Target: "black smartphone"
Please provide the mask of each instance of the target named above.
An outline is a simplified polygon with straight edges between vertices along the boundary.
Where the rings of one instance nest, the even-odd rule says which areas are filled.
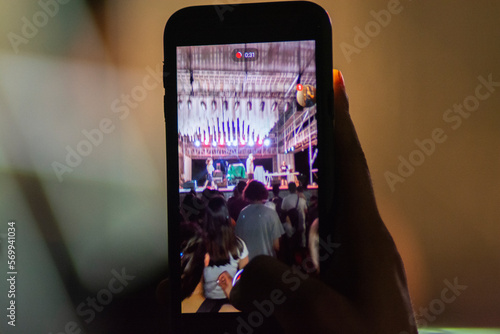
[[[220,305],[212,312],[204,312],[206,301],[201,283],[207,263],[203,234],[204,207],[213,192],[228,199],[239,182],[254,179],[264,184],[268,191],[278,184],[284,196],[288,191],[288,185],[292,183],[303,188],[307,200],[317,199],[319,220],[323,217],[331,217],[333,198],[333,128],[332,31],[330,18],[322,8],[312,2],[294,1],[290,2],[200,6],[182,9],[172,15],[166,25],[164,35],[164,109],[166,126],[169,272],[171,288],[170,322],[174,333],[187,333],[203,331],[209,333],[259,332],[253,325],[242,324],[241,319],[248,319],[230,305]],[[325,232],[320,223],[320,235]]]

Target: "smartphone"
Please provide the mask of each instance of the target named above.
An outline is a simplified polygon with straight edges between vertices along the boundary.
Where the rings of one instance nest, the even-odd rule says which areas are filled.
[[[164,35],[164,113],[166,122],[169,272],[171,287],[170,321],[173,333],[187,333],[203,331],[209,333],[229,333],[248,332],[248,324],[243,328],[240,319],[247,319],[237,310],[229,306],[220,308],[217,312],[200,312],[198,306],[205,296],[199,290],[199,278],[203,271],[205,253],[200,225],[208,189],[215,189],[227,199],[231,196],[238,181],[255,179],[261,182],[270,190],[274,184],[279,184],[284,194],[288,191],[286,184],[294,183],[303,187],[307,197],[318,197],[318,217],[331,217],[333,198],[333,129],[332,29],[329,16],[322,8],[312,2],[295,1],[289,2],[200,6],[184,8],[173,14],[166,24]],[[256,334],[260,329],[250,327]]]

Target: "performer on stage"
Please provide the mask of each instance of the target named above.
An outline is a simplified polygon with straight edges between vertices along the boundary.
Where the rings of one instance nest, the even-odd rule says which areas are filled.
[[[282,164],[280,169],[281,173],[288,173],[288,164],[287,166],[286,161],[283,160]],[[287,181],[287,175],[283,175],[282,177],[281,175],[281,185],[283,186],[287,186],[288,182]]]
[[[250,153],[246,161],[246,170],[247,178],[249,179],[253,179],[254,171],[254,158],[252,153]]]
[[[215,169],[213,165],[213,160],[210,158],[209,157],[206,161],[207,168],[206,166],[207,172],[207,181],[205,185],[205,186],[209,185],[207,186],[213,187],[213,173]]]

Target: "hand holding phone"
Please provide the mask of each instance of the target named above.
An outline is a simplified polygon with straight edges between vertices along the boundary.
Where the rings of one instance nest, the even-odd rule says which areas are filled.
[[[333,216],[321,222],[336,226],[335,242],[327,235],[320,245],[320,255],[332,259],[322,266],[323,275],[318,280],[307,273],[311,265],[308,260],[304,262],[301,271],[296,267],[288,267],[270,257],[259,257],[247,265],[239,280],[231,289],[230,301],[242,310],[254,310],[256,299],[261,310],[271,310],[286,334],[317,333],[381,333],[414,334],[418,333],[402,261],[397,249],[378,212],[366,161],[349,113],[349,106],[342,74],[334,70],[335,110],[335,141],[336,169],[335,178],[336,190]]]
[[[169,243],[172,293],[171,317],[175,331],[187,333],[203,330],[210,332],[225,332],[300,333],[312,331],[324,333],[417,333],[403,267],[393,241],[378,213],[366,162],[349,115],[342,74],[335,72],[335,133],[333,126],[333,99],[331,73],[331,28],[326,14],[316,6],[309,3],[289,3],[221,6],[194,7],[180,11],[168,22],[165,34],[165,116],[167,128],[167,170],[169,210]],[[235,309],[229,314],[213,313],[204,314],[183,312],[180,284],[186,282],[186,269],[198,274],[189,276],[201,279],[204,269],[210,265],[210,252],[203,241],[204,211],[212,193],[226,197],[233,181],[259,179],[269,187],[276,181],[283,186],[296,182],[315,192],[319,198],[319,237],[325,249],[320,250],[321,278],[311,278],[308,258],[303,258],[304,267],[288,266],[272,256],[257,256],[249,262],[233,286],[230,274],[217,282],[229,288],[226,293]],[[195,162],[211,157],[215,166],[210,174],[217,190],[200,187],[209,175],[195,174],[206,167]],[[182,234],[181,221],[199,222],[199,227]],[[262,318],[276,318],[280,328],[268,329]],[[266,165],[266,142],[271,146],[272,164]],[[204,299],[203,292],[189,287],[190,295]],[[305,159],[297,153],[303,149],[307,152]],[[280,165],[287,166],[281,174]],[[260,167],[265,168],[263,180]]]

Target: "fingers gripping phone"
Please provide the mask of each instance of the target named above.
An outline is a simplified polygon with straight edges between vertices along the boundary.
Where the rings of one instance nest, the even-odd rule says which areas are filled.
[[[309,199],[315,195],[318,199],[318,218],[330,217],[333,198],[333,96],[332,69],[332,32],[329,16],[321,7],[309,2],[296,1],[290,2],[202,6],[185,8],[173,14],[166,24],[164,36],[164,109],[166,126],[169,268],[171,287],[171,321],[174,333],[189,333],[205,329],[207,333],[232,333],[245,332],[241,320],[246,318],[230,305],[224,305],[213,312],[201,312],[200,304],[207,303],[203,290],[204,270],[208,260],[203,228],[204,212],[208,198],[214,191],[228,200],[239,181],[258,180],[270,190],[277,184],[286,195],[290,183],[302,186]]]

